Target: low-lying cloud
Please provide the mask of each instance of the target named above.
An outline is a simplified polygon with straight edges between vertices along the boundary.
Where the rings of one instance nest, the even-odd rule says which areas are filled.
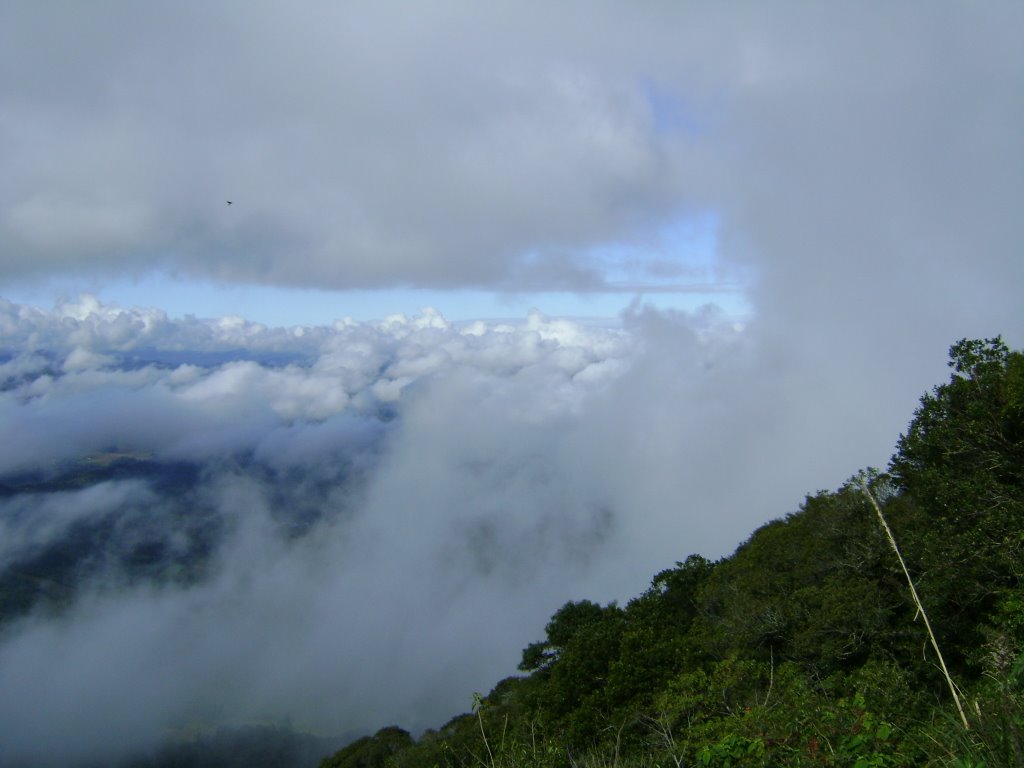
[[[771,373],[746,332],[712,309],[689,315],[636,307],[614,324],[583,324],[532,314],[521,322],[452,324],[432,309],[410,318],[302,329],[268,329],[241,322],[170,320],[148,310],[124,310],[84,298],[44,312],[4,302],[0,309],[7,347],[0,413],[8,439],[0,451],[1,576],[15,588],[0,635],[1,735],[10,762],[108,759],[151,746],[177,729],[220,722],[285,722],[327,734],[367,730],[395,721],[414,729],[434,725],[468,705],[468,696],[514,671],[520,649],[538,636],[552,611],[568,599],[625,600],[642,590],[653,573],[692,552],[724,555],[757,523],[793,509],[803,492],[836,483],[867,461],[882,463],[900,424],[875,424],[868,437],[836,447],[834,427],[797,418],[810,404],[787,393],[789,371]]]

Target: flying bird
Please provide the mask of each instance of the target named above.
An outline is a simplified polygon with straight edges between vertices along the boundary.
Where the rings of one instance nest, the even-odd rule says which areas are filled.
[[[229,206],[233,204],[234,203],[230,200],[227,200],[226,202]]]

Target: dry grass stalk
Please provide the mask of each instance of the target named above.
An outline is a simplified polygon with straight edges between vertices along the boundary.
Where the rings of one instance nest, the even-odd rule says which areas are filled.
[[[949,687],[965,730],[970,730],[970,726],[964,711],[957,688],[948,671],[925,609],[919,597],[914,583],[900,551],[894,536],[884,516],[880,506],[870,489],[868,479],[862,475],[858,480],[858,486],[869,501],[876,512],[881,525],[898,559],[909,586],[910,592],[918,613],[922,618],[932,646],[936,654],[940,667]]]

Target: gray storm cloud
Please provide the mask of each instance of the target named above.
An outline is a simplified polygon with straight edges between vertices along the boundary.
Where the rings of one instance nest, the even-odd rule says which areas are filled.
[[[440,286],[549,283],[556,273],[566,289],[602,281],[592,270],[556,252],[594,244],[674,213],[676,150],[653,131],[650,111],[631,76],[611,78],[548,41],[533,39],[535,23],[506,6],[482,12],[447,4],[421,9],[380,8],[346,9],[310,2],[297,14],[258,4],[242,13],[192,4],[152,13],[117,3],[95,12],[65,3],[41,11],[20,3],[5,9],[5,123],[8,127],[0,231],[9,276],[59,268],[144,269],[165,265],[188,273],[260,282],[343,287],[412,284]],[[556,250],[534,268],[518,262],[526,250]],[[571,20],[552,13],[553,33]]]
[[[752,265],[765,284],[761,299],[785,301],[820,284],[819,301],[843,285],[846,296],[914,283],[931,295],[958,284],[978,300],[992,292],[975,276],[973,259],[1007,268],[1021,199],[1022,56],[1012,32],[1022,20],[1017,3],[905,5],[867,10],[854,3],[713,9],[678,3],[626,8],[612,3],[560,4],[557,8],[436,3],[426,8],[344,7],[312,1],[287,11],[261,2],[239,9],[191,2],[155,10],[118,2],[87,9],[75,3],[13,3],[0,10],[4,179],[0,183],[0,244],[5,278],[64,272],[169,270],[231,280],[342,288],[397,285],[596,290],[607,284],[606,266],[588,250],[612,241],[628,242],[683,215],[712,209],[721,218],[723,262]],[[638,266],[630,283],[653,282]]]

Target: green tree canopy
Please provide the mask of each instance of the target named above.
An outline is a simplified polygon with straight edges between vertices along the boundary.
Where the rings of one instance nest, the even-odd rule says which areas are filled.
[[[546,626],[546,640],[530,644],[523,652],[522,660],[519,666],[520,671],[530,672],[550,666],[581,630],[590,625],[600,622],[608,610],[614,610],[613,605],[606,609],[589,600],[569,601],[556,612]]]
[[[920,587],[925,599],[935,602],[947,632],[958,637],[957,644],[965,648],[983,644],[984,638],[977,634],[986,622],[978,622],[979,616],[995,619],[998,612],[1014,614],[1008,621],[1024,630],[1024,614],[1015,606],[1024,605],[1020,586],[1024,567],[1024,354],[1010,350],[1000,337],[981,340],[961,340],[950,348],[951,379],[923,396],[906,433],[900,437],[891,464],[892,477],[909,502],[920,507],[925,529],[908,538],[907,559],[921,571]]]

